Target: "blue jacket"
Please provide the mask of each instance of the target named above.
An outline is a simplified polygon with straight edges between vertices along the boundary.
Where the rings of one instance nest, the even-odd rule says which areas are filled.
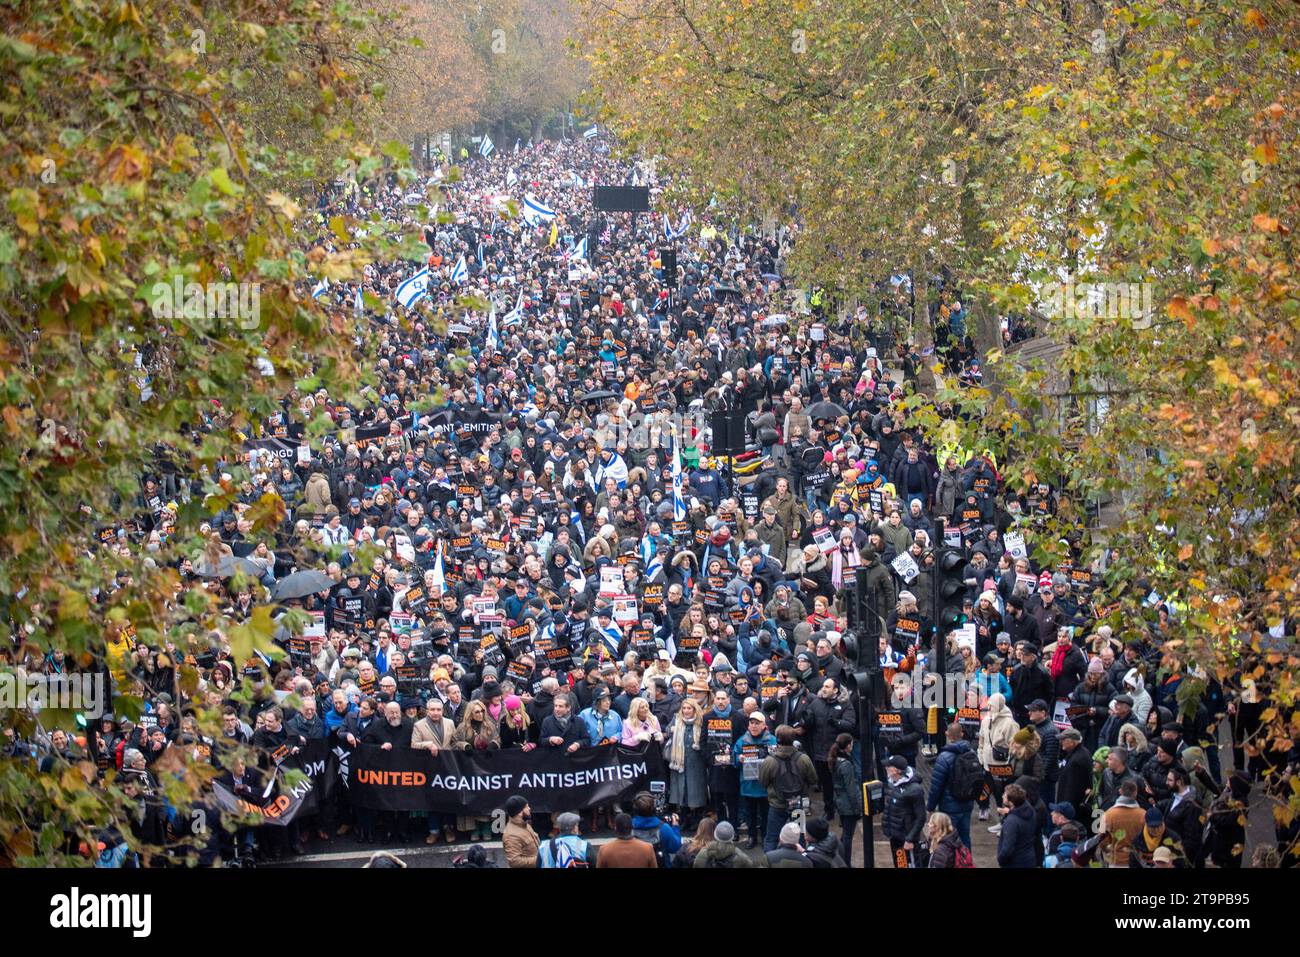
[[[982,670],[975,675],[974,682],[982,697],[986,699],[994,694],[1001,693],[1009,706],[1012,701],[1012,690],[1009,682],[1004,674],[999,672],[995,675],[990,675]]]
[[[593,706],[581,711],[579,716],[587,730],[590,746],[597,746],[605,738],[621,739],[622,727],[622,720],[618,713],[611,708],[602,718],[598,717]]]
[[[938,810],[948,814],[962,814],[971,812],[973,800],[958,801],[947,787],[959,753],[972,750],[968,741],[963,740],[947,744],[940,752],[933,767],[927,803],[927,810],[932,811]]]
[[[769,731],[765,731],[756,739],[747,730],[732,746],[732,765],[740,770],[740,794],[745,797],[756,798],[767,798],[767,788],[755,777],[751,779],[746,778],[741,761],[742,749],[746,746],[760,745],[768,749],[761,757],[766,757],[777,746],[777,738]]]
[[[634,832],[643,831],[653,831],[657,826],[659,838],[659,845],[668,860],[681,848],[682,844],[679,829],[655,816],[647,817],[633,816],[632,825]]]

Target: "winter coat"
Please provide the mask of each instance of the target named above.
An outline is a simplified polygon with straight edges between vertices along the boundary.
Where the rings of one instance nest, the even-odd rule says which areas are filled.
[[[1001,831],[998,842],[997,859],[1001,868],[1034,868],[1040,866],[1040,855],[1037,850],[1041,846],[1035,811],[1031,805],[1024,803],[1014,809],[1003,818]]]
[[[1055,782],[1058,774],[1059,742],[1057,728],[1049,717],[1040,723],[1032,725],[1039,735],[1041,742],[1039,751],[1042,757],[1044,774],[1041,780],[1047,783]]]
[[[844,756],[839,756],[832,771],[834,807],[836,813],[842,817],[858,817],[864,813],[860,776],[854,763]]]
[[[833,833],[807,848],[806,855],[807,859],[812,862],[812,866],[817,869],[833,869],[846,867],[840,852],[839,837]]]
[[[817,772],[811,759],[805,754],[796,750],[793,745],[782,745],[778,744],[769,757],[765,758],[759,770],[759,781],[766,788],[769,806],[781,810],[787,810],[786,804],[779,792],[776,784],[782,763],[793,759],[795,769],[801,778],[804,785],[803,793],[805,797],[818,783]]]
[[[828,701],[819,696],[813,697],[805,714],[805,737],[813,760],[824,762],[835,739],[841,733],[855,734],[858,730],[856,712],[850,701],[847,691],[843,691],[835,701]]]
[[[866,605],[874,608],[877,614],[883,617],[896,607],[897,597],[891,572],[878,558],[871,566],[861,565],[858,569],[858,576],[864,582],[863,593]]]
[[[702,733],[702,729],[686,723],[683,730],[687,737],[684,749],[685,762],[683,771],[669,770],[669,781],[668,802],[679,807],[694,808],[703,807],[708,801],[708,767],[705,761],[702,742],[700,750],[693,747],[696,732]]]
[[[450,719],[443,717],[440,728],[435,728],[427,716],[414,723],[412,733],[411,744],[413,749],[431,750],[431,746],[437,746],[439,750],[450,747],[455,731],[455,725]]]
[[[964,846],[958,833],[954,830],[947,835],[931,848],[929,867],[933,869],[950,869],[955,867],[955,859],[957,851]]]
[[[908,768],[897,781],[885,781],[884,807],[882,829],[884,836],[891,839],[919,843],[926,817],[924,788],[916,776],[915,768]]]
[[[509,868],[538,868],[539,837],[529,823],[519,824],[512,820],[508,820],[503,833],[503,847]]]
[[[973,806],[973,799],[960,800],[953,795],[949,785],[959,755],[972,750],[968,741],[962,740],[944,746],[937,757],[932,769],[927,806],[928,810],[937,810],[950,815],[969,813]]]
[[[757,768],[761,766],[762,760],[772,752],[777,743],[775,735],[766,730],[756,739],[747,731],[734,743],[732,751],[733,759],[732,764],[738,769],[740,776],[740,793],[742,797],[761,798],[766,796],[766,789],[757,778]],[[759,748],[758,753],[762,755],[757,761],[757,766],[753,771],[754,777],[746,777],[746,766],[741,760],[746,748]]]
[[[978,752],[981,764],[986,768],[1009,760],[1009,751],[1013,736],[1019,729],[1002,695],[996,694],[989,698],[987,710],[981,721],[978,737]],[[1000,749],[1002,760],[995,759],[994,748]]]
[[[1038,699],[1050,703],[1053,699],[1053,683],[1049,674],[1038,662],[1031,666],[1019,665],[1015,668],[1009,679],[1013,694],[1012,714],[1021,726],[1028,723],[1027,705]]]
[[[1087,795],[1093,785],[1091,755],[1081,742],[1068,756],[1061,752],[1062,756],[1058,761],[1058,773],[1056,795],[1056,801],[1071,803],[1081,815],[1089,799]]]
[[[740,852],[734,842],[724,842],[713,840],[695,856],[692,868],[753,868],[760,867],[747,855]]]

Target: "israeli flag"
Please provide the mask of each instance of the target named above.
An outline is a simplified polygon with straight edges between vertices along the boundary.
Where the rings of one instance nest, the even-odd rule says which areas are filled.
[[[645,580],[651,583],[663,579],[663,555],[656,549],[645,568]]]
[[[485,259],[485,249],[484,244],[481,240],[477,246],[476,255],[480,268],[484,267]]]
[[[618,649],[623,637],[621,631],[612,624],[607,628],[596,627],[596,633],[609,651],[610,655],[615,656],[618,654]]]
[[[556,212],[545,205],[532,194],[528,192],[525,196],[522,215],[528,225],[535,227],[556,217]]]
[[[395,294],[396,300],[406,308],[411,308],[414,304],[427,295],[429,280],[429,272],[426,266],[400,284]]]
[[[589,139],[595,139],[598,135],[598,126],[594,126],[583,132],[583,137]]]
[[[322,297],[328,289],[329,283],[327,278],[322,278],[312,289],[311,297],[314,299],[318,299]]]
[[[489,136],[485,134],[480,142],[478,150],[479,155],[486,158],[493,152],[495,148]]]
[[[674,521],[684,521],[686,517],[686,507],[683,494],[683,481],[680,452],[680,443],[674,429],[673,439],[674,451],[672,466],[672,482],[674,517]]]
[[[691,217],[688,210],[682,216],[677,227],[673,228],[669,215],[665,213],[664,222],[664,235],[667,240],[672,241],[685,235],[691,224]]]
[[[442,546],[442,541],[439,539],[437,552],[433,572],[433,581],[432,588],[436,591],[436,595],[440,597],[445,590],[445,576]]]
[[[521,290],[515,307],[503,318],[502,326],[506,328],[521,323],[523,318],[523,311],[524,297]]]
[[[513,186],[518,180],[518,176],[512,166],[508,171],[505,182],[506,182],[507,187]],[[517,144],[516,146],[516,152],[517,150]]]
[[[360,285],[359,284],[355,292],[354,307],[355,314],[359,316],[363,314],[364,310],[364,304],[362,292]]]
[[[459,284],[465,282],[468,277],[468,272],[467,263],[464,254],[462,254],[452,271],[449,277],[451,282]]]
[[[587,238],[585,235],[579,242],[573,245],[564,253],[563,258],[567,260],[575,258],[583,259],[587,259]]]
[[[612,478],[616,481],[617,488],[621,490],[627,486],[629,472],[626,463],[619,454],[611,449],[611,457],[608,461],[600,460],[595,477],[595,483],[598,488],[603,488],[605,479]]]
[[[520,141],[517,137],[516,143],[514,145],[513,152],[518,153],[520,149]]]

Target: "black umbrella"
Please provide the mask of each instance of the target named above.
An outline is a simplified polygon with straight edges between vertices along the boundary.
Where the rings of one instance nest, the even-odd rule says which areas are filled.
[[[205,557],[200,559],[193,564],[194,574],[200,577],[227,579],[233,577],[237,572],[241,572],[247,576],[260,579],[265,571],[260,565],[246,558],[237,557],[230,555],[222,555],[215,564]]]
[[[304,597],[329,588],[333,586],[334,582],[326,573],[318,570],[306,570],[297,572],[277,581],[273,591],[273,597],[276,601]]]
[[[821,419],[834,420],[840,416],[848,414],[846,409],[835,403],[827,401],[823,401],[814,404],[806,410],[806,414],[814,421]]]
[[[579,396],[579,401],[590,401],[614,398],[620,398],[622,394],[609,390],[595,390]]]

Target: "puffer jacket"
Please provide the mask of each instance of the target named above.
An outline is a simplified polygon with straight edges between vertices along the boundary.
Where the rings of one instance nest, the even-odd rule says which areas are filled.
[[[916,777],[915,768],[909,768],[897,782],[887,781],[885,787],[884,806],[882,830],[885,836],[892,839],[919,843],[926,816],[924,787]]]
[[[1039,856],[1034,846],[1040,842],[1035,811],[1031,805],[1024,803],[1007,814],[1003,819],[1001,832],[999,836],[997,856],[999,866],[1003,868],[1034,868],[1039,866]]]

